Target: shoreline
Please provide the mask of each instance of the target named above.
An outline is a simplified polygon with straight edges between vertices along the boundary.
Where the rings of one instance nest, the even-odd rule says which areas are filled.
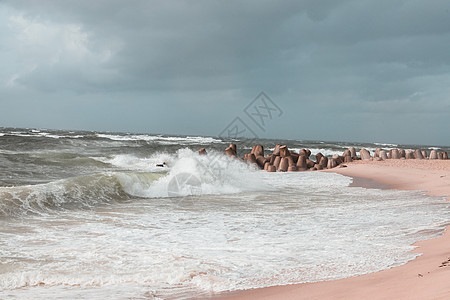
[[[439,237],[420,241],[413,244],[418,247],[411,252],[423,254],[401,266],[394,267],[377,272],[337,280],[279,286],[237,291],[219,294],[213,298],[230,299],[450,299],[450,287],[447,282],[450,277],[450,224]],[[322,171],[336,173],[354,178],[351,186],[357,186],[367,188],[389,188],[401,190],[411,190],[424,191],[427,195],[444,196],[450,201],[450,161],[410,160],[388,160],[386,161],[359,161],[348,163],[346,168],[338,168]]]

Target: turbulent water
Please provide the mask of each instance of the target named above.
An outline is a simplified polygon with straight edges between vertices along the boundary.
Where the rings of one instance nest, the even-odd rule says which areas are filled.
[[[348,187],[351,179],[335,174],[316,172],[266,173],[235,159],[229,159],[221,154],[231,141],[213,137],[59,131],[27,129],[0,128],[0,298],[23,299],[82,299],[154,299],[204,297],[231,290],[341,278],[375,271],[402,264],[415,257],[410,251],[414,242],[438,235],[450,218],[449,204],[439,197],[429,197],[420,192],[367,189]],[[256,140],[269,152],[278,143],[287,144],[290,149],[310,148],[313,152],[328,155],[341,152],[351,145],[373,150],[377,147],[415,149],[415,145],[367,144],[271,140]],[[236,140],[239,155],[251,150],[250,140]],[[208,155],[198,156],[197,149],[207,147]],[[433,146],[421,147],[425,149],[449,149]]]

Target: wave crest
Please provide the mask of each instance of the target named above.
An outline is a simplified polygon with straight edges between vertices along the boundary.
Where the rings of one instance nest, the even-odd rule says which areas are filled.
[[[268,189],[267,185],[262,183],[264,174],[258,172],[255,166],[247,164],[239,159],[231,158],[220,153],[211,151],[208,155],[201,156],[189,149],[181,149],[175,154],[159,154],[155,156],[166,159],[169,167],[161,168],[156,168],[153,162],[155,158],[141,158],[125,156],[116,157],[105,163],[110,163],[124,170],[116,172],[108,172],[69,178],[42,184],[11,187],[0,187],[0,215],[11,216],[22,215],[46,212],[61,209],[88,209],[97,205],[123,201],[135,198],[153,198],[182,197],[197,194],[226,194]]]
[[[108,203],[127,200],[133,196],[129,193],[136,185],[147,186],[165,174],[145,173],[130,173],[110,172],[77,177],[65,179],[43,184],[12,187],[4,187],[0,188],[0,215],[11,216],[22,215],[32,213],[40,213],[57,209],[70,208],[88,208],[103,203]]]

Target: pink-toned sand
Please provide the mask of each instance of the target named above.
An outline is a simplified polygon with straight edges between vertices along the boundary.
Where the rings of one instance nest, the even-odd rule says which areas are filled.
[[[434,239],[418,242],[415,251],[423,255],[405,265],[366,275],[332,281],[281,286],[234,292],[224,296],[224,298],[237,299],[422,299],[450,299],[450,239],[449,226],[443,236]],[[372,179],[382,184],[386,184],[398,189],[411,190],[423,190],[431,195],[450,196],[450,160],[388,160],[379,162],[373,161],[359,161],[347,164],[348,168],[337,168],[329,171],[349,176]]]

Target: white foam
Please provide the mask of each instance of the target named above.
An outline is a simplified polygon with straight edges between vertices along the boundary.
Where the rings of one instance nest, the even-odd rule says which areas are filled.
[[[225,194],[241,192],[250,190],[261,189],[257,183],[259,177],[256,166],[248,164],[238,159],[231,158],[220,153],[210,150],[207,155],[200,155],[187,148],[178,150],[176,154],[160,153],[156,153],[147,158],[140,158],[136,156],[127,154],[115,155],[109,158],[103,157],[93,157],[91,158],[106,163],[108,163],[123,170],[130,170],[142,172],[168,172],[167,176],[163,177],[149,186],[142,187],[142,189],[134,188],[124,190],[129,194],[140,197],[168,197],[168,187],[169,183],[183,174],[190,174],[201,183],[197,190],[203,194]],[[185,196],[191,193],[190,186],[182,186],[188,189],[176,191],[181,196]],[[166,167],[157,167],[156,164],[166,163]],[[247,182],[242,182],[242,176],[248,177]],[[130,183],[124,181],[122,185],[127,187]]]
[[[343,151],[338,151],[333,149],[315,148],[310,148],[311,154],[311,155],[315,155],[319,153],[319,152],[323,154],[325,156],[334,156],[332,155],[337,154],[341,155]]]
[[[308,148],[311,152],[311,154],[312,156],[318,154],[319,152],[323,154],[325,156],[331,156],[335,154],[337,154],[341,155],[343,151],[335,150],[337,149],[317,148]],[[289,148],[290,151],[293,151],[298,154],[301,149],[307,149],[305,148]],[[272,151],[274,150],[274,148],[270,148],[267,150]]]
[[[397,144],[383,143],[372,143],[379,146],[391,147],[389,148],[391,149],[393,149],[399,146]]]
[[[111,164],[122,169],[115,172],[107,172],[64,179],[42,184],[0,188],[0,213],[5,216],[26,214],[32,212],[40,214],[44,212],[50,212],[54,209],[69,205],[80,208],[85,207],[91,208],[97,205],[127,199],[125,193],[129,196],[150,198],[185,197],[193,194],[200,195],[220,195],[268,189],[268,185],[261,185],[260,181],[265,177],[264,172],[258,172],[255,166],[210,150],[208,155],[201,155],[186,148],[180,150],[174,155],[163,153],[155,154],[150,158],[141,158],[131,155],[118,155],[111,158],[95,158],[96,160]],[[161,163],[163,161],[167,163],[167,167],[156,167],[156,162]],[[196,183],[185,182],[186,177],[191,177]],[[246,180],[242,181],[243,176]]]
[[[165,157],[167,162],[169,171],[168,175],[161,178],[146,189],[135,191],[130,194],[141,197],[165,197],[170,196],[170,190],[169,186],[173,180],[182,179],[183,176],[192,176],[192,179],[198,182],[195,193],[208,194],[229,194],[258,189],[263,189],[257,184],[258,176],[256,171],[256,167],[213,151],[211,151],[206,155],[199,155],[189,149],[180,149],[174,157],[170,156]],[[180,196],[185,196],[190,195],[193,191],[191,185],[183,185],[175,191],[171,191]],[[247,178],[246,182],[242,181],[243,176]]]
[[[81,135],[58,135],[46,132],[36,131],[38,130],[33,130],[30,132],[22,132],[12,131],[6,134],[19,137],[44,137],[56,139],[64,138],[68,138],[75,139],[82,138],[85,136]],[[3,132],[0,136],[6,135]]]
[[[8,237],[0,243],[1,261],[5,271],[0,275],[0,298],[13,295],[20,297],[33,294],[42,299],[52,290],[62,297],[100,299],[116,293],[127,298],[142,298],[149,290],[163,298],[178,298],[198,296],[220,291],[340,278],[376,271],[406,262],[417,255],[407,252],[413,248],[410,244],[418,239],[431,236],[430,231],[441,229],[449,216],[448,204],[443,200],[427,197],[415,192],[386,191],[347,187],[350,179],[341,175],[317,172],[270,173],[249,169],[245,163],[224,156],[199,156],[191,150],[179,150],[168,175],[153,183],[133,177],[139,175],[122,173],[116,174],[121,185],[131,194],[152,195],[152,199],[144,199],[88,210],[61,211],[57,213],[35,217],[30,216],[20,222],[0,222],[0,233],[8,231]],[[206,193],[188,197],[167,197],[167,182],[182,173],[193,174],[199,178]],[[215,157],[221,169],[207,169]],[[159,192],[163,198],[153,198]]]
[[[139,141],[156,142],[165,145],[195,145],[200,144],[221,143],[225,143],[221,140],[210,137],[194,136],[179,137],[175,137],[158,135],[144,135],[146,134],[138,135],[124,135],[102,134],[97,134],[98,137],[112,140],[117,141]]]
[[[122,154],[114,155],[107,157],[90,157],[93,159],[105,163],[110,164],[115,167],[124,170],[131,170],[151,172],[163,172],[168,170],[165,168],[155,166],[164,162],[165,162],[169,165],[173,164],[174,156],[167,153],[156,153],[149,157],[138,157],[134,155],[128,154]]]
[[[226,195],[202,195],[190,198],[191,202],[172,202],[168,198],[139,200],[87,211],[62,211],[58,214],[24,219],[19,222],[0,223],[2,230],[9,233],[0,246],[4,271],[0,277],[0,298],[9,295],[21,296],[34,294],[42,300],[52,290],[62,297],[100,299],[116,293],[127,298],[142,298],[148,290],[162,298],[192,297],[220,291],[340,278],[376,271],[406,262],[417,255],[407,252],[413,248],[410,244],[431,230],[437,230],[449,217],[448,203],[413,192],[384,191],[345,187],[351,179],[340,175],[316,172],[294,173],[270,173],[248,170],[258,180],[251,182],[245,169],[231,163],[230,169],[241,170],[241,176],[235,187],[243,192]],[[189,160],[192,153],[181,151],[179,163],[171,169],[174,174],[188,170],[203,178],[196,161]]]
[[[366,147],[368,148],[364,148],[369,151],[372,156],[375,152],[376,148]],[[384,147],[382,148],[380,148],[386,151],[389,151],[393,149],[397,149],[399,148]]]

